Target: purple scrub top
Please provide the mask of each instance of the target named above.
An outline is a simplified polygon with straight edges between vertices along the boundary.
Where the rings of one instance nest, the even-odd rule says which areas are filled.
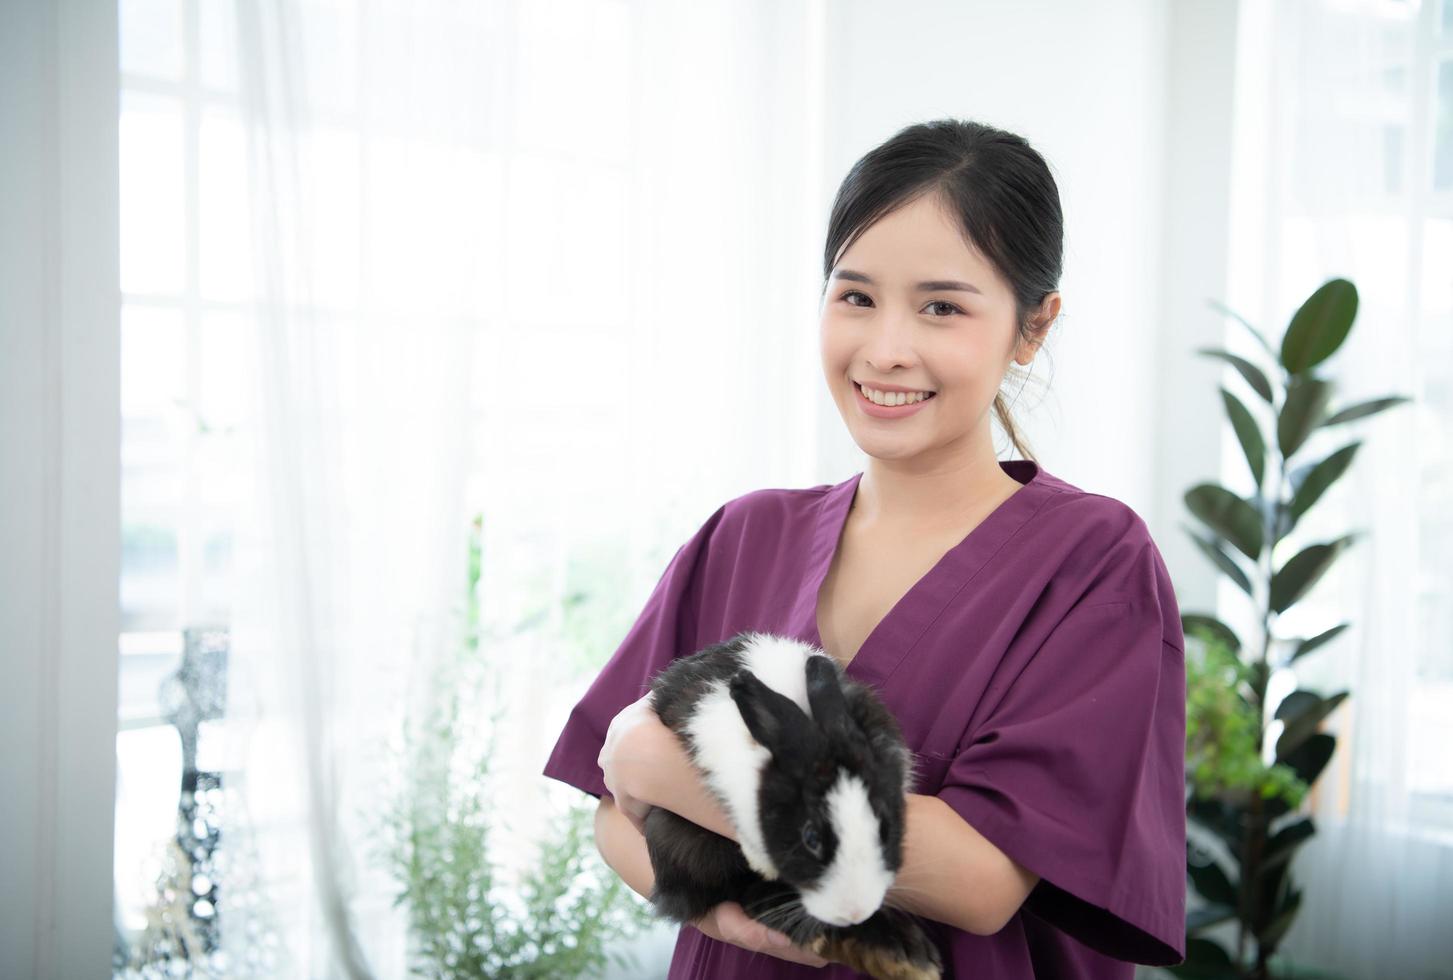
[[[1166,568],[1142,518],[1115,498],[1082,491],[1027,460],[998,462],[1022,486],[936,563],[882,619],[845,670],[873,687],[898,720],[916,759],[916,793],[938,796],[1000,850],[1042,878],[1003,929],[987,937],[919,917],[944,954],[946,979],[1133,978],[1134,964],[1169,965],[1183,961],[1185,942],[1185,664],[1178,604]],[[598,797],[606,791],[596,759],[613,715],[648,691],[650,679],[670,661],[748,630],[777,633],[820,645],[816,601],[863,474],[835,485],[754,491],[723,504],[675,554],[638,619],[572,712],[542,772]],[[716,941],[691,926],[680,928],[668,978],[846,978],[860,975],[839,963],[816,969]]]

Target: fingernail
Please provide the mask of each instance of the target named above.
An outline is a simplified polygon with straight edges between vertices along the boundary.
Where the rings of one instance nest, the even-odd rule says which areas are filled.
[[[791,941],[789,937],[777,931],[768,931],[768,937],[769,941],[772,945],[779,946],[785,946],[790,945]]]

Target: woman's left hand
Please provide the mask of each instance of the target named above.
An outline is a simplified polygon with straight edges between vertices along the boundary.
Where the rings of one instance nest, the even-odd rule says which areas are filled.
[[[611,721],[598,760],[607,790],[611,793],[617,807],[644,836],[644,818],[652,806],[633,794],[639,791],[641,774],[650,772],[655,757],[653,750],[662,734],[675,737],[660,720],[651,704],[649,693],[618,712]]]

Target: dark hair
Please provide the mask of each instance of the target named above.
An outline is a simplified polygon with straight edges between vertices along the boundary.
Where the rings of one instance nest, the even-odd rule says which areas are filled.
[[[837,259],[873,222],[924,194],[938,192],[958,218],[966,238],[985,256],[1013,290],[1016,309],[1016,331],[1022,341],[1034,341],[1029,318],[1048,294],[1058,289],[1063,259],[1063,216],[1056,183],[1044,159],[1025,139],[1015,134],[972,121],[945,119],[907,126],[856,162],[842,182],[832,206],[824,254],[823,292]],[[995,396],[992,409],[1016,450],[1028,459],[1034,458],[1016,429],[1002,391]]]

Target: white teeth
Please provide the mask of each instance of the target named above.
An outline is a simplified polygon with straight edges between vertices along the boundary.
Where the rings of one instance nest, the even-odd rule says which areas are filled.
[[[907,404],[913,404],[932,396],[933,392],[914,392],[910,393],[898,392],[883,392],[857,385],[865,398],[879,405],[890,407]]]

